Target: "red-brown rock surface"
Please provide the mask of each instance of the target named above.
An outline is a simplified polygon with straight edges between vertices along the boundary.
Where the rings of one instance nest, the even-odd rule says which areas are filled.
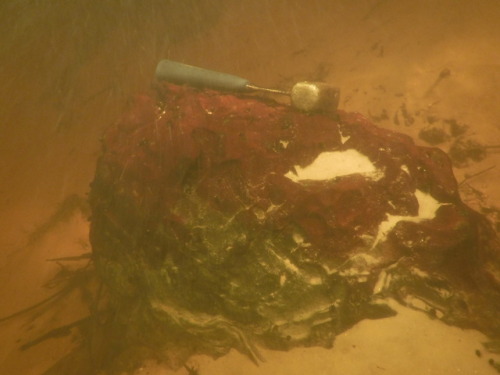
[[[341,112],[336,115],[308,114],[269,101],[165,84],[136,99],[122,120],[106,132],[91,195],[92,216],[91,237],[95,262],[105,282],[125,307],[133,301],[134,308],[121,313],[141,327],[141,334],[160,347],[171,341],[172,331],[190,343],[192,350],[218,355],[234,347],[256,358],[253,342],[284,350],[295,345],[332,345],[334,336],[362,319],[388,316],[392,312],[382,304],[387,297],[426,311],[448,323],[479,329],[497,339],[500,334],[499,244],[487,221],[462,203],[448,157],[440,149],[417,147],[409,137],[374,126],[361,115]]]

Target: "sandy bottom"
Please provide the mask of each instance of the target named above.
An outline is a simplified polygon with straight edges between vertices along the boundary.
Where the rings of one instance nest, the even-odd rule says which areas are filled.
[[[84,203],[100,148],[99,139],[105,128],[117,118],[131,96],[150,86],[156,63],[164,57],[242,76],[261,86],[285,88],[300,80],[322,80],[342,88],[341,109],[362,112],[380,126],[412,135],[418,144],[427,145],[423,138],[448,152],[459,138],[483,144],[480,155],[457,159],[455,171],[464,199],[476,209],[489,208],[489,218],[498,226],[500,166],[500,48],[500,6],[493,0],[466,1],[336,0],[210,1],[206,0],[123,2],[74,1],[64,5],[31,4],[29,8],[20,0],[5,0],[0,7],[0,199],[0,319],[50,297],[59,288],[46,286],[62,266],[76,268],[85,262],[60,263],[46,260],[89,253],[87,212]],[[375,321],[364,321],[338,337],[334,349],[297,349],[286,353],[261,350],[266,361],[258,367],[236,352],[215,361],[204,357],[191,358],[190,363],[203,374],[496,374],[487,361],[500,358],[484,351],[481,343],[487,339],[479,333],[450,327],[416,312],[400,307],[398,317]],[[35,309],[0,324],[0,374],[38,375],[71,350],[75,338],[71,335],[51,338],[24,350],[18,348],[52,329],[87,316],[86,290],[78,288],[45,309]],[[155,364],[146,364],[136,374],[171,374]],[[438,129],[441,138],[419,137],[423,130]],[[188,374],[184,368],[176,373]]]
[[[474,354],[484,337],[476,332],[447,327],[436,321],[431,321],[421,314],[408,309],[399,307],[394,303],[399,313],[397,317],[378,321],[364,321],[337,337],[334,349],[308,348],[295,349],[289,352],[260,350],[265,362],[257,366],[235,351],[215,361],[203,356],[195,356],[187,363],[188,367],[200,370],[200,374],[212,375],[221,374],[257,375],[264,374],[289,375],[316,374],[401,374],[405,373],[416,374],[487,374],[491,372],[491,368],[485,360]],[[154,363],[146,363],[135,375],[187,374],[185,369],[174,372]]]

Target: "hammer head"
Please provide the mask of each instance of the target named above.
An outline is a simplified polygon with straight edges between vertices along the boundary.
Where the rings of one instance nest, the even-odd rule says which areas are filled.
[[[296,83],[292,88],[290,93],[292,106],[300,110],[307,112],[332,112],[337,109],[339,102],[340,90],[337,88],[325,83],[304,81]]]

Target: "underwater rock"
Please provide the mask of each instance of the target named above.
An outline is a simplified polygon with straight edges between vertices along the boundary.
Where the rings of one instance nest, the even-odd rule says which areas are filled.
[[[182,346],[187,354],[199,352],[217,356],[236,348],[258,362],[258,353],[253,344],[284,350],[297,346],[331,346],[336,335],[365,318],[381,318],[395,314],[383,301],[388,297],[460,327],[476,328],[496,339],[500,334],[500,246],[486,219],[462,203],[448,156],[437,148],[417,147],[409,136],[378,128],[361,115],[340,111],[336,114],[306,113],[267,100],[165,84],[135,99],[121,121],[107,130],[90,195],[92,214],[90,234],[95,264],[111,295],[126,338],[160,349]]]

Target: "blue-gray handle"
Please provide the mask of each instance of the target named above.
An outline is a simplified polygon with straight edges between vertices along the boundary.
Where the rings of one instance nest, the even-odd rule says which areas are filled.
[[[183,84],[196,87],[213,89],[227,91],[239,92],[251,90],[249,81],[243,78],[228,74],[209,70],[169,60],[163,60],[158,63],[156,70],[156,78],[160,80],[165,80],[172,83],[179,84]]]

